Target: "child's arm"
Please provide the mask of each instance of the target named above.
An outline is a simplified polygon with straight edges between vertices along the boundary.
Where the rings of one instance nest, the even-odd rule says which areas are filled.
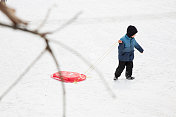
[[[135,48],[140,52],[143,53],[144,50],[143,49],[136,41],[135,39],[134,44]]]

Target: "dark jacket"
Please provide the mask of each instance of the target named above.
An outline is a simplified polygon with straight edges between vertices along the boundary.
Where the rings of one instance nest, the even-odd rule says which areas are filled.
[[[118,51],[119,55],[118,54],[119,61],[133,61],[134,57],[134,48],[135,48],[140,52],[142,53],[144,51],[142,47],[136,42],[135,38],[130,38],[126,35],[124,36],[120,39],[122,42],[123,43],[120,43],[118,47]]]

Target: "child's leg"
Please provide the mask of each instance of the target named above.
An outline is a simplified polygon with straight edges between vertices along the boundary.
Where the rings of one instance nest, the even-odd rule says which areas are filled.
[[[124,61],[119,61],[119,64],[115,72],[115,77],[118,78],[121,74],[123,71],[125,67],[125,63],[127,62]]]
[[[127,77],[131,77],[132,75],[133,63],[133,61],[128,61],[130,62],[126,62],[126,71],[125,76]]]

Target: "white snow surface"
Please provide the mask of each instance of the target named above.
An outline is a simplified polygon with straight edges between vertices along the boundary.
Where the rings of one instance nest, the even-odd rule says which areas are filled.
[[[113,81],[114,73],[118,63],[118,54],[117,47],[110,52],[101,63],[96,66],[99,70],[116,96],[116,98],[112,98],[96,71],[89,72],[87,80],[77,83],[65,83],[66,89],[66,117],[176,117],[176,35],[176,0],[34,0],[7,0],[7,4],[16,10],[18,16],[30,23],[30,28],[33,29],[37,28],[44,18],[49,8],[53,7],[48,20],[41,31],[51,31],[57,28],[76,14],[81,11],[82,13],[76,21],[58,32],[48,36],[48,38],[58,41],[70,47],[79,53],[91,63],[95,63],[97,59],[101,56],[119,39],[125,35],[127,26],[132,25],[136,26],[138,30],[136,37],[137,42],[145,49],[143,55],[136,50],[135,54],[133,74],[137,79],[130,81],[125,79],[124,72],[121,76],[118,81]],[[57,72],[54,62],[49,53],[45,53],[42,57],[23,78],[0,102],[0,117],[61,117],[63,108],[62,104],[62,90],[60,82],[50,78],[51,74]],[[0,95],[2,95],[7,89],[21,74],[34,59],[45,47],[45,42],[37,36],[11,29],[0,27]],[[55,43],[50,43],[59,62],[61,70],[66,71],[71,71],[84,73],[89,67],[78,55],[66,49]],[[4,15],[0,12],[0,22],[9,22]]]

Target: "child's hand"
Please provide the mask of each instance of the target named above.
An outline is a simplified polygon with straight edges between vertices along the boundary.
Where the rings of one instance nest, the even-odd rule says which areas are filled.
[[[123,43],[123,41],[119,40],[118,39],[118,43]]]

